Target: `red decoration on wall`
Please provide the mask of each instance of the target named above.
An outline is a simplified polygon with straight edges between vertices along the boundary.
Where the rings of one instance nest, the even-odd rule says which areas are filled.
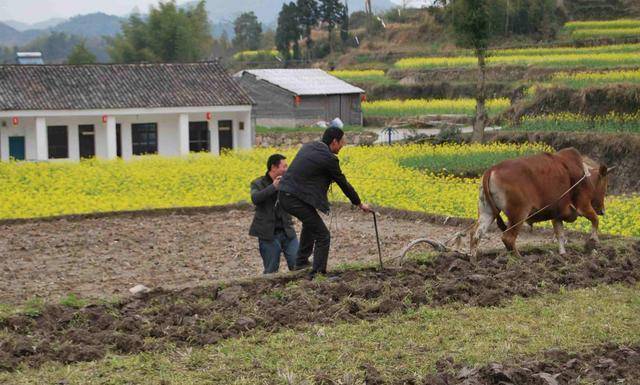
[[[19,118],[17,117],[13,117],[12,119],[12,123],[15,127],[16,126],[19,124]]]
[[[361,94],[361,102],[366,102],[367,98],[366,100],[366,94]]]
[[[210,121],[212,118],[212,113],[210,112],[206,112],[206,120]]]
[[[296,106],[299,106],[301,102],[301,97],[298,95],[297,94],[294,98],[294,102]]]
[[[103,115],[102,117],[102,121],[103,123],[107,123],[108,118],[107,115]]]

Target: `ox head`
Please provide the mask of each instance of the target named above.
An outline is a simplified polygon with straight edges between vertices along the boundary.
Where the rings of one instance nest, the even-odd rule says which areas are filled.
[[[594,186],[593,195],[591,200],[591,204],[593,208],[598,215],[605,215],[605,197],[607,192],[608,184],[608,173],[614,168],[608,168],[604,165],[600,165],[597,169],[597,173],[592,171],[593,177],[592,175],[593,188]]]

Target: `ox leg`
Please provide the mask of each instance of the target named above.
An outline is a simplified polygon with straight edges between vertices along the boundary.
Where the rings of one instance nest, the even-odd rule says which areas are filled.
[[[526,218],[529,211],[529,207],[525,207],[522,210],[514,213],[506,213],[509,220],[507,225],[508,229],[502,235],[502,240],[507,250],[513,253],[516,257],[521,258],[521,255],[517,249],[516,245],[516,241],[521,228],[523,224],[522,221]]]
[[[595,211],[592,207],[590,203],[582,205],[578,209],[581,214],[591,222],[592,226],[590,237],[587,241],[585,247],[587,251],[593,250],[599,241],[598,234],[599,218]]]
[[[478,208],[479,215],[478,220],[470,233],[470,252],[473,264],[477,261],[478,247],[480,240],[485,236],[495,219],[492,209],[487,203],[481,190]]]
[[[565,246],[567,242],[564,231],[563,223],[562,220],[559,220],[555,219],[552,221],[555,235],[559,245],[559,254],[562,255],[566,254],[566,251]]]

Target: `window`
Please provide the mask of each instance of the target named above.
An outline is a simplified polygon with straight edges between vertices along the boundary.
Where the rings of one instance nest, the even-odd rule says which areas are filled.
[[[81,158],[89,158],[95,156],[95,129],[94,125],[78,125],[79,139],[79,150]]]
[[[239,122],[239,130],[244,130],[245,128],[245,123],[243,122]]]
[[[121,125],[122,124],[118,123],[116,125],[116,132],[117,152],[117,157],[122,157],[122,146],[121,129]]]
[[[68,137],[67,126],[47,126],[48,151],[49,155],[49,159],[61,159],[68,158]]]
[[[157,123],[143,123],[139,124],[132,124],[131,128],[132,136],[132,151],[133,155],[155,154],[158,152],[157,129]]]
[[[233,129],[232,131],[233,121],[231,120],[219,120],[218,123],[218,135],[219,147],[220,151],[227,149],[233,149]]]
[[[201,122],[189,122],[189,147],[191,152],[209,151],[209,134],[208,123],[206,120]]]

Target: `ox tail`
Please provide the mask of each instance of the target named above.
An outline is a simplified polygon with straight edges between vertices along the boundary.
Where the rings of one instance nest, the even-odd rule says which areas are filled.
[[[491,174],[490,170],[483,175],[482,182],[482,187],[485,198],[491,209],[497,222],[498,227],[504,232],[508,228],[500,215],[500,211],[497,207],[490,191],[489,185]]]

